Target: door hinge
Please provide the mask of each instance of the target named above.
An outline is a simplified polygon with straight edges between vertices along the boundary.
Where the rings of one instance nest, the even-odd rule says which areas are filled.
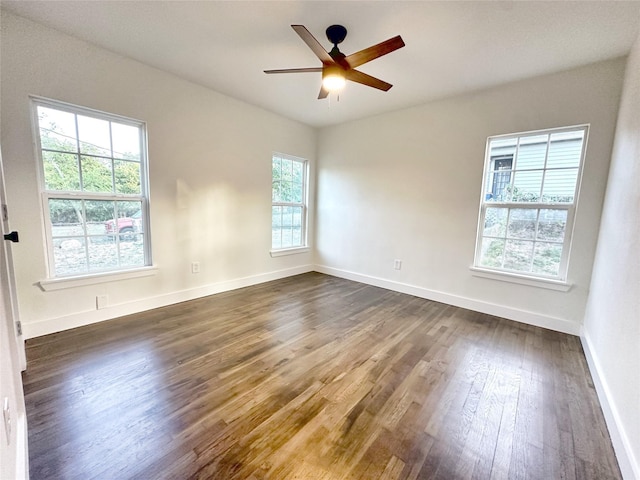
[[[22,336],[22,328],[21,321],[16,321],[16,329],[18,336]]]
[[[8,209],[6,204],[2,204],[2,220],[5,222],[9,221],[8,220]]]

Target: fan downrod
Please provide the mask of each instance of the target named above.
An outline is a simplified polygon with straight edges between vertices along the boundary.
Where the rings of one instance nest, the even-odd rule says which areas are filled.
[[[335,47],[342,42],[345,38],[347,34],[347,30],[344,26],[340,25],[330,25],[326,30],[326,35],[328,39]]]

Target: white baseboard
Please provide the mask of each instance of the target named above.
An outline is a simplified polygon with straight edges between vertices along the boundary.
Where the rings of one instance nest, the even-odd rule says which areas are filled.
[[[580,338],[594,383],[598,397],[605,419],[613,446],[623,478],[629,480],[640,480],[640,462],[635,458],[632,447],[617,409],[601,367],[590,340],[587,334],[583,331]]]
[[[574,335],[580,335],[580,326],[567,320],[450,294],[403,283],[320,265],[304,265],[297,267],[241,278],[158,296],[117,305],[112,305],[105,309],[84,311],[65,316],[42,320],[37,322],[23,324],[24,336],[28,339],[107,320],[164,306],[278,279],[307,272],[314,271],[432,300],[536,326]]]
[[[240,278],[171,293],[110,306],[104,309],[79,312],[66,316],[47,319],[31,323],[23,323],[23,332],[26,339],[37,337],[95,323],[178,303],[236,289],[254,285],[295,275],[314,271],[313,265],[304,265],[296,267]]]
[[[564,319],[543,315],[528,311],[513,308],[438,291],[399,282],[320,265],[315,265],[315,271],[326,274],[359,282],[443,303],[512,320],[523,323],[577,336],[580,334],[580,325]]]

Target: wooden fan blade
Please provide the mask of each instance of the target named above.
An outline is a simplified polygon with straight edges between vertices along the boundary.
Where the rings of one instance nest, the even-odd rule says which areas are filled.
[[[348,80],[385,91],[387,91],[393,86],[390,84],[374,77],[356,70],[351,70],[345,71],[345,76]]]
[[[281,69],[265,70],[264,69],[264,73],[269,74],[291,73],[295,73],[318,72],[322,72],[323,68],[321,67],[310,67],[308,68]]]
[[[322,86],[319,93],[318,98],[318,99],[322,99],[326,98],[329,94],[330,92],[323,86]]]
[[[378,44],[362,50],[348,56],[344,58],[351,68],[355,68],[363,64],[401,48],[405,46],[405,44],[400,35],[392,38]]]
[[[315,54],[323,63],[333,63],[333,60],[323,47],[303,25],[290,25]]]

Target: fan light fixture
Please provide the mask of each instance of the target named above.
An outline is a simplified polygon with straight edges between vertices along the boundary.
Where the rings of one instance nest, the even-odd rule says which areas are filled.
[[[322,84],[325,89],[332,93],[337,92],[343,89],[346,83],[344,73],[340,67],[332,66],[328,67],[325,67],[323,71],[323,77]]]

